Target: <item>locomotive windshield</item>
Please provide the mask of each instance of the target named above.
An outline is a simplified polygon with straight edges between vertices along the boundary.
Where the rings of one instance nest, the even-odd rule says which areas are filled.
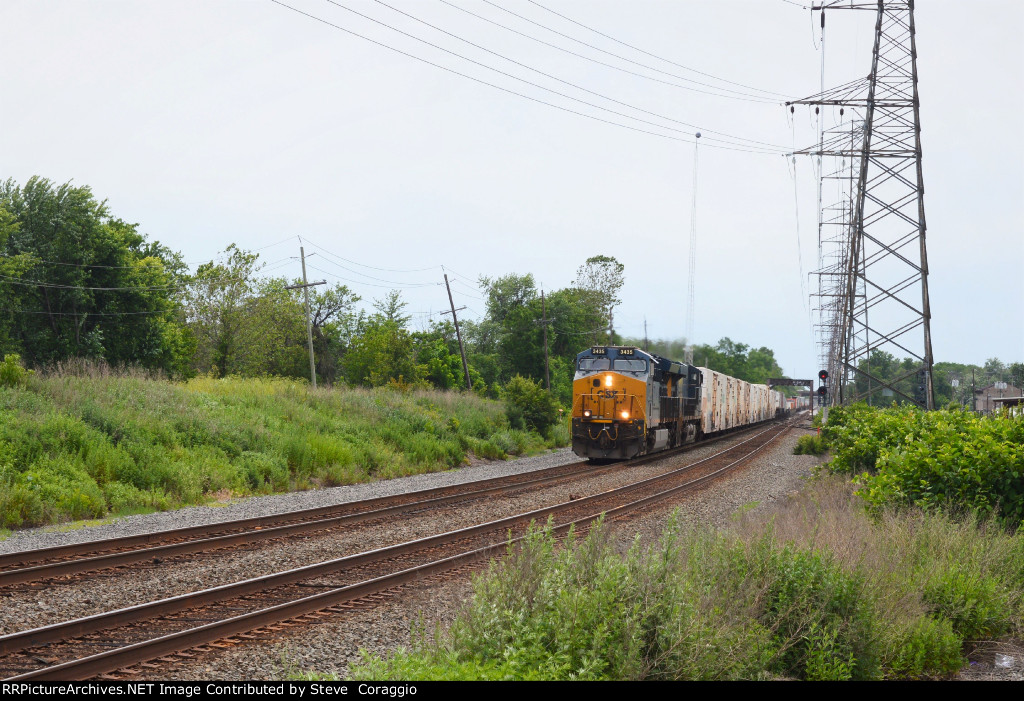
[[[613,361],[613,369],[618,371],[629,372],[642,372],[646,371],[646,361],[642,359],[628,359],[618,358]]]
[[[582,372],[588,372],[608,370],[610,366],[610,362],[608,358],[580,358],[578,369]]]

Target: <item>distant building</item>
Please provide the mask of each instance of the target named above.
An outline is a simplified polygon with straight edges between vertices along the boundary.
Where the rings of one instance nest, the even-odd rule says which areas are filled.
[[[1021,389],[1005,382],[997,382],[988,387],[975,389],[975,393],[974,410],[983,413],[990,413],[1003,403],[995,401],[1001,399],[1015,397],[1021,397],[1022,393]]]
[[[998,408],[1007,408],[1011,416],[1024,415],[1024,396],[1019,396],[1017,397],[1011,397],[995,399],[993,400]]]

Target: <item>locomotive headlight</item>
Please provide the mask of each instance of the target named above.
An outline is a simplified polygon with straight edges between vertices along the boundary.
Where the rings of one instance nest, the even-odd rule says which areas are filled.
[[[589,410],[584,410],[583,415],[585,418],[589,418],[591,415],[591,411]]]
[[[612,376],[608,374],[605,378],[605,386],[610,387],[612,386]]]
[[[624,411],[620,413],[623,419],[629,419],[630,414],[629,413],[628,411]]]

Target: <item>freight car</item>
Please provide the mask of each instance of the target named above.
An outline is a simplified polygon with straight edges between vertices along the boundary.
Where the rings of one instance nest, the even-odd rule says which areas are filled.
[[[712,435],[783,416],[789,413],[789,406],[782,394],[760,384],[753,384],[704,368],[666,359],[634,347],[596,346],[577,354],[570,428],[573,451],[579,456],[597,459],[624,459],[671,448]]]

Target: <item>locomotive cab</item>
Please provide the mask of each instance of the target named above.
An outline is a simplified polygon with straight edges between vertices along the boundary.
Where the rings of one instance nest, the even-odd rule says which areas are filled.
[[[578,354],[573,387],[573,405],[570,428],[574,453],[580,456],[601,459],[626,459],[674,446],[697,438],[700,374],[691,366],[664,359],[635,347],[596,346]]]
[[[622,459],[630,458],[640,453],[645,439],[649,412],[647,386],[650,378],[651,358],[640,349],[598,346],[578,354],[573,386],[574,399],[571,420],[571,432],[574,452],[584,457]]]

